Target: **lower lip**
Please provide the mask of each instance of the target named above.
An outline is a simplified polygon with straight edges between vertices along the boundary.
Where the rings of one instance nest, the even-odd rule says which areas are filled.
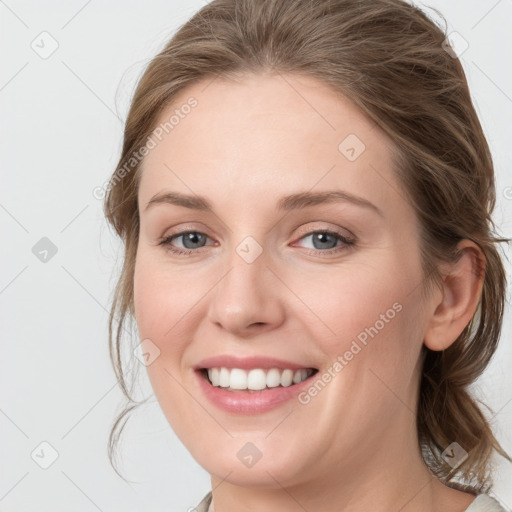
[[[247,414],[258,414],[272,410],[291,399],[296,398],[298,394],[310,385],[317,372],[312,375],[300,383],[285,387],[268,388],[264,390],[254,391],[250,392],[246,390],[234,391],[229,391],[225,388],[214,386],[204,377],[201,371],[195,369],[195,373],[199,381],[199,385],[202,391],[211,402],[218,407],[230,413]]]

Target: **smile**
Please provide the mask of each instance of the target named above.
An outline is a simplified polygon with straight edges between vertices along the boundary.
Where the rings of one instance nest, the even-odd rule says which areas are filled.
[[[229,413],[240,415],[248,415],[261,414],[270,411],[296,399],[301,392],[310,385],[319,370],[311,368],[287,369],[269,368],[265,369],[259,368],[248,369],[230,368],[222,367],[199,368],[194,371],[199,391],[211,404]]]
[[[257,391],[279,387],[288,387],[302,382],[318,371],[312,368],[294,369],[281,369],[277,368],[263,369],[259,368],[249,369],[218,367],[214,367],[203,370],[205,376],[212,385],[216,387],[226,388],[229,391],[235,391],[244,390]]]

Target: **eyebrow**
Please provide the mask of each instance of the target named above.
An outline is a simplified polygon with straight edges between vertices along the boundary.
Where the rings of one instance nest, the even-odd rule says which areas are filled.
[[[333,191],[319,192],[301,192],[282,197],[277,204],[277,211],[287,211],[296,210],[323,204],[329,204],[339,202],[348,202],[358,206],[370,209],[382,217],[384,216],[381,210],[368,200],[344,191],[338,190]],[[146,212],[150,207],[160,204],[170,204],[192,209],[214,213],[213,207],[209,200],[203,196],[182,194],[177,192],[166,192],[157,194],[150,199],[145,208]]]

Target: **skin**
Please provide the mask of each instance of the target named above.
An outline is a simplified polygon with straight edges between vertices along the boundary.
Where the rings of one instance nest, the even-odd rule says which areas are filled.
[[[299,511],[464,511],[475,496],[448,488],[430,474],[418,449],[414,414],[420,373],[421,345],[441,351],[454,342],[475,311],[482,284],[474,271],[483,258],[471,241],[460,242],[462,256],[456,265],[446,266],[443,285],[425,298],[420,291],[424,281],[419,254],[419,228],[413,208],[393,172],[392,141],[345,97],[310,78],[288,75],[247,75],[237,81],[216,79],[202,81],[184,90],[161,115],[162,123],[192,95],[199,103],[145,158],[139,190],[140,233],[135,270],[134,301],[140,340],[150,338],[161,353],[147,368],[154,392],[169,423],[196,461],[211,474],[214,511]],[[307,405],[294,400],[261,415],[229,414],[211,404],[199,389],[192,368],[204,358],[220,354],[263,355],[290,360],[325,371],[362,331],[375,323],[396,302],[403,307]],[[286,213],[275,210],[279,197],[296,192],[342,190],[366,199],[379,208],[383,214],[345,201],[320,205]],[[215,214],[164,203],[145,208],[150,199],[164,190],[206,196],[213,205]],[[207,236],[191,245],[178,236],[172,240],[175,248],[193,248],[195,254],[177,255],[158,243],[164,236],[191,229]],[[367,147],[355,161],[349,161],[337,147],[350,134],[355,134]],[[255,239],[264,251],[249,265],[235,249],[249,235]],[[335,237],[317,246],[310,235],[326,228],[357,239],[350,247]],[[249,441],[263,453],[261,459],[249,469],[235,455]]]

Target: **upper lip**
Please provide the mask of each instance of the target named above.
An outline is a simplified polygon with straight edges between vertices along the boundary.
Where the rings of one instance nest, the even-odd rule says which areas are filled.
[[[238,357],[230,355],[220,355],[204,359],[194,366],[194,369],[199,370],[207,368],[215,368],[224,367],[229,368],[252,369],[256,368],[267,369],[275,368],[282,369],[302,369],[313,368],[312,366],[276,358],[264,356]]]

